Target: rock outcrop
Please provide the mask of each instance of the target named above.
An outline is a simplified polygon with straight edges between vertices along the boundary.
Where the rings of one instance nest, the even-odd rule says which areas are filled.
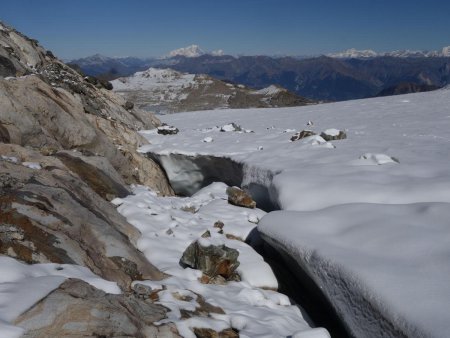
[[[23,337],[43,338],[48,337],[134,337],[138,338],[153,337],[165,337],[170,338],[180,337],[172,323],[157,326],[153,323],[166,317],[167,309],[162,306],[143,300],[132,293],[119,295],[109,294],[95,288],[85,282],[75,279],[69,279],[58,288],[15,320],[14,324],[27,330]]]
[[[3,228],[0,229],[0,253],[19,259],[28,263],[42,263],[46,262],[76,264],[88,267],[95,273],[106,279],[115,281],[124,289],[128,289],[131,282],[137,279],[160,279],[165,276],[146,260],[144,256],[133,245],[140,236],[139,231],[129,224],[116,210],[112,204],[104,200],[76,171],[72,171],[57,157],[44,155],[17,145],[0,144],[0,153],[3,157],[0,161],[0,217]],[[107,189],[108,185],[99,180],[92,185]],[[105,172],[104,177],[113,182],[114,175],[108,176]]]
[[[123,99],[97,83],[93,83],[92,78],[85,78],[47,52],[33,40],[28,38],[11,28],[2,25],[0,33],[0,141],[54,152],[60,150],[74,149],[105,157],[120,174],[127,184],[135,183],[148,185],[164,194],[171,194],[172,190],[159,167],[150,159],[146,158],[137,152],[137,146],[147,143],[145,139],[136,132],[140,129],[152,129],[161,123],[150,113],[133,108]]]

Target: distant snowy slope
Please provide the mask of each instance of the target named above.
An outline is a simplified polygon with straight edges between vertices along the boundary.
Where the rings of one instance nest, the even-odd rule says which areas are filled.
[[[328,54],[328,56],[336,58],[362,58],[377,57],[379,54],[372,50],[358,50],[354,48],[350,49],[349,49],[342,52]]]
[[[150,68],[142,72],[138,72],[131,76],[119,78],[111,82],[115,91],[144,110],[166,113],[185,111],[212,109],[260,107],[293,106],[312,103],[313,102],[298,96],[280,87],[272,86],[259,90],[253,90],[242,85],[237,85],[221,81],[207,75],[197,75],[179,72],[171,69]]]
[[[254,183],[267,188],[266,194],[284,210],[264,217],[259,228],[265,238],[279,250],[293,257],[315,281],[356,336],[374,336],[447,337],[450,330],[450,315],[447,310],[450,299],[448,283],[450,279],[450,229],[448,225],[450,205],[450,90],[445,89],[432,92],[293,108],[193,112],[162,117],[164,121],[181,129],[179,134],[168,137],[149,132],[143,133],[152,143],[140,151],[157,153],[170,159],[172,153],[187,154],[183,161],[171,160],[169,171],[180,174],[187,173],[190,162],[188,155],[207,154],[229,158],[244,165],[243,185]],[[305,128],[317,134],[291,143],[291,136]],[[348,138],[326,142],[319,134],[337,135],[340,129]],[[232,122],[242,127],[240,131],[221,132],[223,126]]]
[[[181,56],[190,57],[197,57],[202,55],[206,53],[197,45],[194,44],[187,47],[181,48],[174,50],[169,53],[169,57]]]

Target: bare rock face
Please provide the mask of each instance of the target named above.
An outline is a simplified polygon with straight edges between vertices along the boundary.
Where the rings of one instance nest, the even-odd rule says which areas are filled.
[[[247,193],[243,190],[237,187],[228,187],[226,191],[226,192],[228,196],[228,202],[231,204],[238,206],[249,208],[254,208],[256,207],[256,203],[248,193]]]
[[[108,294],[91,286],[83,281],[75,279],[68,279],[58,288],[15,320],[14,324],[27,330],[23,337],[35,338],[54,337],[134,337],[138,338],[151,337],[163,337],[172,338],[179,337],[173,325],[167,324],[156,327],[153,323],[166,317],[167,309],[150,301],[146,301],[131,294],[125,295],[118,295]]]
[[[290,140],[292,141],[296,141],[307,137],[316,135],[313,131],[309,130],[303,130],[300,132],[298,132],[293,135]]]
[[[97,156],[89,154],[91,156],[85,156],[78,152],[70,151],[61,151],[56,153],[56,157],[62,161],[70,170],[74,172],[98,194],[105,199],[110,201],[116,197],[124,197],[130,193],[130,192],[122,178],[105,157]]]
[[[88,267],[95,273],[109,280],[116,281],[123,289],[127,289],[132,281],[138,279],[161,279],[165,276],[146,260],[142,253],[137,250],[134,245],[141,234],[121,216],[112,205],[103,199],[73,171],[69,170],[62,161],[52,156],[44,156],[37,152],[14,145],[0,144],[0,218],[2,227],[0,229],[0,253],[16,258],[28,263],[43,263],[47,262],[76,264]]]
[[[150,113],[133,108],[122,98],[116,95],[97,82],[93,82],[91,78],[84,78],[78,73],[49,54],[34,40],[28,38],[11,28],[2,25],[0,32],[0,142],[12,143],[37,149],[47,148],[54,151],[72,149],[89,152],[106,158],[122,177],[127,184],[137,183],[146,185],[168,195],[173,193],[162,171],[152,160],[138,153],[136,148],[148,142],[136,132],[140,129],[150,129],[160,125],[159,120]]]
[[[230,279],[239,265],[238,259],[239,253],[237,250],[227,247],[224,245],[219,246],[213,245],[203,246],[197,241],[189,245],[183,254],[180,260],[180,264],[185,267],[189,267],[200,270],[209,277],[223,276],[226,279]]]

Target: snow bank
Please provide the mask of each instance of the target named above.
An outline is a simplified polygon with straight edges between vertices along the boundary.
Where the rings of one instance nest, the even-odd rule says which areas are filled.
[[[406,336],[419,336],[448,337],[450,322],[448,318],[448,305],[450,301],[450,285],[448,281],[450,274],[450,234],[449,227],[450,211],[448,203],[421,203],[406,205],[348,204],[310,212],[274,212],[264,217],[257,227],[265,238],[297,260],[319,285],[356,336],[382,337],[387,334],[396,335],[400,329]]]

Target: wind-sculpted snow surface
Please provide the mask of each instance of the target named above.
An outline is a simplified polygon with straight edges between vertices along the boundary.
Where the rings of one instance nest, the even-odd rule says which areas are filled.
[[[226,157],[243,165],[243,186],[255,183],[265,188],[283,211],[264,217],[259,229],[265,238],[283,253],[291,256],[321,287],[351,332],[358,337],[426,336],[448,337],[450,318],[448,310],[450,271],[448,267],[450,232],[448,225],[450,202],[450,90],[441,90],[433,92],[293,108],[195,112],[163,117],[164,122],[181,128],[176,136],[164,137],[150,131],[142,133],[152,143],[140,150],[157,154],[211,155]],[[345,132],[347,139],[326,142],[315,135],[291,142],[292,135],[306,128],[318,134],[331,128]],[[220,127],[233,122],[241,127],[240,131],[220,132]],[[202,142],[207,136],[214,141]]]

